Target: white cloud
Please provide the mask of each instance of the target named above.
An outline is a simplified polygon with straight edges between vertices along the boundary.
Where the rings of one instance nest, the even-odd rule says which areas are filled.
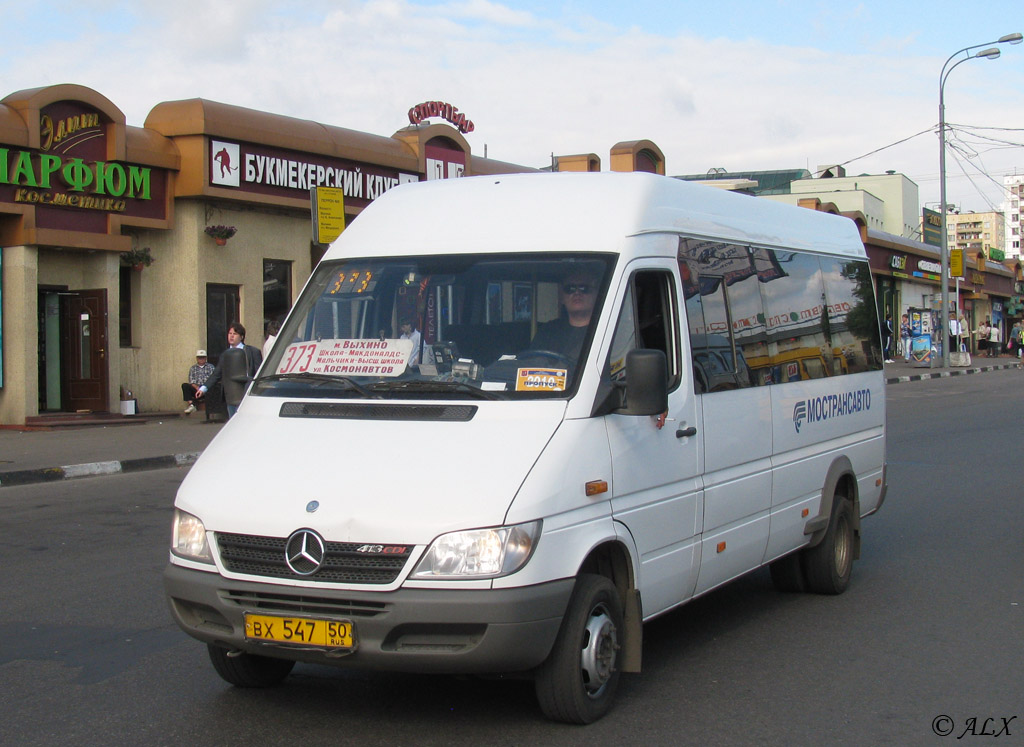
[[[713,166],[739,170],[792,168],[847,161],[934,125],[937,120],[937,76],[943,60],[910,55],[914,33],[891,36],[888,28],[864,48],[824,51],[809,38],[802,47],[701,37],[692,32],[671,35],[615,26],[581,12],[551,20],[493,0],[469,0],[423,5],[404,0],[312,0],[294,8],[266,0],[212,3],[188,0],[172,4],[150,1],[80,9],[68,4],[56,40],[52,22],[32,24],[0,52],[0,92],[70,81],[94,88],[124,110],[130,124],[141,125],[150,109],[162,100],[201,97],[388,136],[406,124],[407,109],[423,100],[447,100],[473,119],[477,129],[467,137],[475,151],[502,160],[533,165],[547,164],[551,154],[596,152],[607,166],[609,148],[618,141],[650,138],[666,153],[669,173],[701,173]],[[950,121],[1017,127],[1024,119],[1024,102],[1019,91],[1022,66],[1008,52],[999,63],[975,62],[958,69],[946,97]],[[921,185],[922,201],[937,200],[937,142],[931,134],[850,165],[850,173],[902,170]],[[982,154],[986,167],[996,170],[1024,164],[1019,148]],[[966,178],[950,182],[952,201],[978,203]],[[50,5],[27,1],[26,19],[37,18]],[[860,5],[850,11],[861,18],[868,12]]]

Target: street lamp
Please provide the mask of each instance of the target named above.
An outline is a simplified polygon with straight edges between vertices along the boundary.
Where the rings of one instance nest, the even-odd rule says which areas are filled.
[[[946,218],[947,210],[946,199],[945,138],[944,89],[947,78],[954,68],[966,61],[979,58],[996,59],[1002,54],[999,49],[993,46],[976,53],[971,51],[993,44],[1020,44],[1024,37],[1018,32],[1002,36],[998,40],[964,48],[951,55],[946,61],[940,73],[939,96],[940,175],[941,285],[940,340],[943,344],[942,367],[950,367],[949,334],[949,300],[948,285],[949,263]],[[965,56],[950,66],[955,57],[965,53]]]

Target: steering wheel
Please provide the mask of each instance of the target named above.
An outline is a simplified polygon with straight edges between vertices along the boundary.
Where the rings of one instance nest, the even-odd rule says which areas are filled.
[[[521,360],[533,357],[542,357],[551,359],[557,362],[561,362],[568,366],[572,365],[572,360],[568,357],[560,353],[554,351],[541,349],[530,349],[516,353],[516,359]]]

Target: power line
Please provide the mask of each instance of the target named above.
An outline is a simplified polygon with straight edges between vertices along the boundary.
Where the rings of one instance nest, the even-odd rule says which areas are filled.
[[[845,166],[849,164],[876,154],[885,150],[904,143],[922,135],[934,132],[937,127],[932,127],[915,134],[901,139],[889,144],[876,149],[867,153],[834,165]],[[813,173],[814,178],[819,176],[826,170],[822,170],[817,172]]]
[[[1004,199],[1008,196],[1007,187],[997,181],[984,166],[977,144],[968,139],[973,138],[987,142],[994,142],[1000,145],[1000,149],[1006,149],[1016,147],[1024,147],[1024,143],[1019,143],[989,137],[970,130],[1024,131],[1019,128],[970,128],[960,125],[952,126],[954,138],[946,141],[949,150],[961,171],[981,198],[995,213],[998,209],[981,188],[967,172],[962,161],[957,155],[961,155],[982,176],[998,188]],[[996,150],[995,147],[987,150]]]

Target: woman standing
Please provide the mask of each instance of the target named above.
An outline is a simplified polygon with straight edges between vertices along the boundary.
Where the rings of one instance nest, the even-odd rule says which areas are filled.
[[[901,316],[900,331],[900,335],[902,350],[905,362],[909,362],[911,357],[911,346],[912,330],[907,313]]]
[[[991,324],[989,331],[989,349],[988,351],[989,357],[996,357],[1000,354],[1001,336],[1001,332],[998,324]]]
[[[990,326],[987,319],[980,324],[978,329],[974,333],[977,338],[977,345],[978,355],[981,356],[985,355],[988,349],[988,343],[990,332]]]

